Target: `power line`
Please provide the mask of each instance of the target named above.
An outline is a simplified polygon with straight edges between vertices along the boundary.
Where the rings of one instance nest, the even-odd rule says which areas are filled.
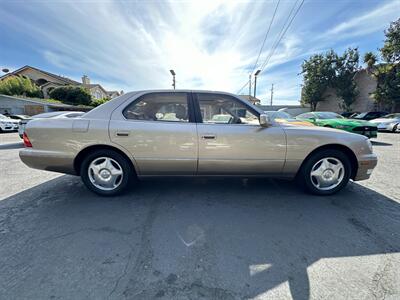
[[[253,68],[250,74],[252,74],[256,68],[257,66],[258,61],[260,57],[266,41],[270,31],[272,25],[275,18],[276,14],[277,11],[281,0],[278,0],[277,4],[274,11],[272,18],[270,22],[266,33],[261,47],[255,63]]]
[[[263,71],[268,64],[275,51],[279,45],[284,36],[291,25],[293,21],[297,15],[305,1],[306,0],[302,0],[300,4],[290,20],[288,24],[281,34],[278,41],[274,45],[272,50],[267,58],[261,68]],[[289,18],[286,20],[289,20],[290,16],[293,11],[293,8],[296,6],[297,2],[296,3],[293,7],[290,14],[289,13]],[[283,26],[282,30],[284,28]]]
[[[302,1],[293,15],[292,17],[292,14],[299,1],[300,0],[297,0],[293,6],[288,16],[277,37],[276,41],[273,45],[273,47],[269,54],[262,65],[261,70],[262,72],[268,64],[270,59],[273,55],[276,49],[280,43],[287,31],[291,25],[294,19],[297,15],[303,5],[305,1],[306,0],[302,0]],[[246,82],[237,92],[238,95],[249,83],[250,82]]]

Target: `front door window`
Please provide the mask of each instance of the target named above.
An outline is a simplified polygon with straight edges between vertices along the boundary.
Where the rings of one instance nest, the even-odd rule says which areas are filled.
[[[255,113],[251,111],[248,107],[239,101],[227,95],[225,95],[202,93],[204,94],[197,94],[197,98],[199,103],[203,123],[214,124],[232,124],[255,125],[259,125],[259,120]]]

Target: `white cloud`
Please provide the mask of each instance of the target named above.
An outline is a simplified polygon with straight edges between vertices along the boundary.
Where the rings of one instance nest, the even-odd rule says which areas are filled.
[[[326,33],[326,37],[329,38],[336,37],[340,38],[349,37],[360,36],[380,31],[387,27],[389,22],[395,20],[399,17],[400,9],[400,1],[394,0],[368,12],[341,23],[337,25],[331,29]]]

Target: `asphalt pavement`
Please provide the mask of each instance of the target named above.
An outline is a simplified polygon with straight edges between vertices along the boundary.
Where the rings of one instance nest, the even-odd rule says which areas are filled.
[[[400,134],[380,133],[374,144],[374,151],[378,154],[379,162],[371,178],[366,181],[350,183],[347,188],[337,195],[326,197],[311,196],[302,192],[291,182],[268,179],[151,179],[143,181],[126,195],[113,198],[102,198],[89,192],[77,177],[30,169],[19,160],[18,152],[22,145],[17,134],[0,134],[0,299],[288,299],[400,299]]]

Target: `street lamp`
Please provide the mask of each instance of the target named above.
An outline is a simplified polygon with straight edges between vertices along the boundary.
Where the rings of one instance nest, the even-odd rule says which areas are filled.
[[[176,74],[174,70],[170,70],[170,72],[173,77],[173,81],[172,85],[174,90],[175,90],[176,86],[175,76]]]
[[[254,75],[255,79],[254,84],[254,99],[256,96],[256,91],[257,77],[261,71],[262,70],[257,70],[255,74]]]

